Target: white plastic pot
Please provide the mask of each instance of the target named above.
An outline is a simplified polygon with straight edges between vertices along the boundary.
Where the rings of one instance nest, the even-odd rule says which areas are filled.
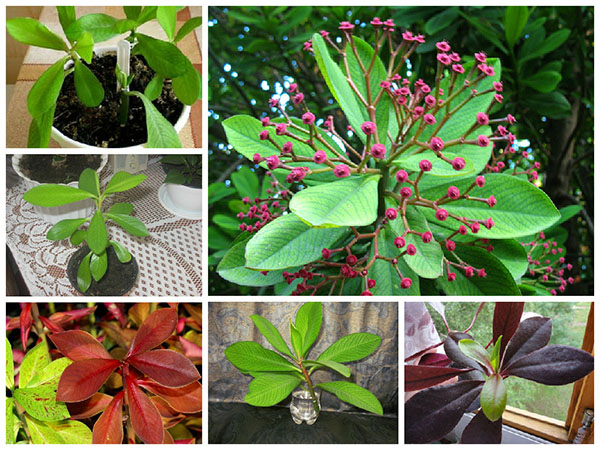
[[[102,147],[91,146],[74,140],[61,133],[56,127],[52,127],[51,136],[62,148],[78,148],[97,149]],[[174,126],[176,132],[179,133],[187,122],[189,118],[191,107],[188,105],[184,105],[180,116]],[[112,52],[116,53],[118,47],[114,46],[108,46],[104,47],[100,47],[93,50],[99,56]],[[146,144],[137,145],[138,146],[123,147],[123,149],[130,150],[139,150],[144,148]],[[65,65],[65,69],[68,69],[73,63],[70,61]]]
[[[62,220],[69,219],[74,219],[90,217],[94,210],[94,202],[90,199],[86,199],[81,201],[61,206],[48,208],[33,205],[34,211],[46,222],[54,225]],[[19,167],[20,160],[23,155],[13,155],[12,160],[12,166],[16,173],[23,179],[28,190],[39,185],[44,184],[29,178],[22,173]],[[100,155],[102,159],[100,166],[97,170],[98,175],[108,162],[108,154]],[[79,182],[75,181],[68,184],[68,186],[77,187]]]
[[[178,184],[164,183],[159,190],[159,199],[162,205],[169,211],[178,216],[191,219],[200,219],[202,215],[202,189],[190,187]]]

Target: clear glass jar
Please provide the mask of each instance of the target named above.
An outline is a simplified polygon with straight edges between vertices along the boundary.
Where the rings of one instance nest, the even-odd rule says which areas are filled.
[[[304,421],[309,425],[314,424],[317,419],[319,414],[315,409],[313,401],[309,391],[298,387],[292,394],[292,401],[290,405],[290,410],[293,420],[296,424],[300,424]],[[320,411],[320,393],[315,391],[315,395],[317,399],[317,403]]]

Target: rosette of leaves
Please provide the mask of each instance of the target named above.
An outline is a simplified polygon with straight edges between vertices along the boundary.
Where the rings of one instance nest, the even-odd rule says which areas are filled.
[[[191,18],[176,31],[177,12],[182,7],[172,6],[123,6],[126,18],[118,19],[106,14],[92,13],[76,18],[75,6],[57,6],[58,16],[68,42],[34,18],[16,18],[7,20],[7,31],[16,40],[25,44],[62,51],[65,55],[44,72],[34,84],[27,97],[27,108],[33,119],[29,131],[28,147],[48,147],[57,99],[66,76],[73,71],[76,91],[79,99],[86,107],[98,107],[104,99],[104,87],[85,63],[90,64],[93,56],[94,45],[119,35],[127,33],[126,39],[135,45],[133,52],[144,56],[148,64],[156,73],[144,92],[131,91],[126,94],[141,98],[145,108],[148,139],[147,146],[153,148],[168,148],[181,147],[181,143],[172,125],[160,113],[152,103],[161,93],[164,80],[170,78],[176,97],[184,104],[191,105],[201,97],[201,76],[189,60],[175,45],[203,22],[200,17]],[[140,26],[152,20],[157,20],[167,36],[167,40],[160,40],[144,34],[138,30]],[[70,68],[64,69],[69,62]]]
[[[31,204],[44,207],[55,207],[87,199],[93,200],[97,208],[91,218],[65,219],[55,224],[46,234],[47,239],[57,241],[69,238],[71,244],[76,246],[86,242],[90,250],[80,263],[77,273],[77,279],[78,285],[82,292],[86,292],[91,284],[92,278],[97,282],[102,279],[108,268],[107,247],[112,247],[121,263],[128,263],[132,257],[130,252],[121,244],[109,238],[107,221],[111,220],[133,236],[143,237],[149,235],[146,227],[140,220],[132,216],[133,204],[124,202],[115,203],[107,211],[103,213],[103,205],[106,199],[113,194],[126,191],[135,187],[144,181],[148,177],[143,174],[132,175],[127,172],[117,172],[110,180],[102,192],[97,172],[88,168],[81,173],[77,188],[60,184],[47,184],[36,186],[25,193],[24,199]],[[81,228],[89,222],[87,229]]]
[[[428,443],[441,439],[454,429],[466,411],[481,408],[463,431],[461,442],[469,444],[499,444],[502,437],[502,415],[506,407],[508,395],[504,380],[511,375],[547,385],[562,385],[572,383],[589,374],[594,368],[594,357],[586,351],[562,345],[548,345],[552,331],[552,319],[544,317],[533,317],[520,321],[524,303],[498,302],[495,307],[493,321],[493,337],[490,343],[495,343],[490,353],[465,332],[450,331],[444,343],[445,356],[437,354],[423,359],[420,365],[405,365],[405,391],[420,391],[405,403],[405,443]],[[443,385],[439,384],[459,376],[459,381]]]
[[[250,383],[245,400],[250,405],[264,407],[273,406],[285,399],[300,385],[304,383],[303,388],[309,392],[312,398],[315,411],[319,413],[318,399],[315,394],[315,389],[319,388],[335,395],[341,401],[375,414],[382,415],[383,409],[378,399],[368,390],[354,383],[347,381],[333,381],[313,384],[310,375],[317,370],[330,370],[346,378],[351,377],[351,370],[344,363],[360,360],[372,354],[380,344],[382,338],[370,333],[355,333],[342,337],[314,359],[308,358],[308,353],[320,334],[322,319],[322,305],[318,302],[308,302],[299,308],[294,322],[289,322],[291,349],[271,322],[259,315],[251,315],[251,319],[262,334],[277,352],[265,348],[258,343],[251,341],[238,342],[231,345],[225,350],[225,357],[244,374],[248,374],[255,378]]]
[[[170,168],[163,183],[182,184],[190,185],[195,181],[201,180],[202,174],[202,157],[199,155],[165,155],[161,158],[160,162],[167,165]]]
[[[161,308],[146,317],[133,337],[127,351],[119,359],[108,352],[101,343],[90,334],[80,329],[51,334],[50,339],[69,363],[57,382],[56,397],[58,401],[66,403],[72,418],[88,418],[102,413],[94,424],[92,442],[103,444],[122,444],[124,436],[123,428],[125,424],[127,443],[136,444],[136,436],[145,444],[174,444],[173,436],[166,430],[180,423],[185,414],[199,412],[202,408],[200,375],[191,360],[178,352],[160,347],[175,331],[178,321],[176,308]],[[98,392],[115,371],[122,380],[122,390],[113,396]]]

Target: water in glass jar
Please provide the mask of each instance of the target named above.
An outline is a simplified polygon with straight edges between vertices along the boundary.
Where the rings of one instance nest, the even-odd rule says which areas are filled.
[[[298,390],[292,393],[292,401],[290,405],[290,409],[293,421],[297,424],[301,424],[304,420],[309,425],[314,424],[317,419],[318,414],[315,410],[312,398],[309,392],[304,390]],[[319,393],[315,393],[319,404],[320,409]]]

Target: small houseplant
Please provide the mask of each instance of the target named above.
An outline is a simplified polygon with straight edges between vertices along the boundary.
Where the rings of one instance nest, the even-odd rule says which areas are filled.
[[[573,347],[561,345],[548,345],[552,332],[552,319],[545,317],[533,317],[521,320],[524,302],[497,302],[494,310],[492,339],[485,348],[468,334],[485,303],[481,304],[469,328],[464,331],[452,331],[443,316],[448,334],[445,340],[406,358],[407,363],[421,358],[418,364],[405,364],[405,392],[420,391],[405,403],[405,443],[428,443],[441,439],[454,429],[465,412],[480,409],[464,430],[460,443],[477,444],[500,444],[502,436],[502,416],[507,403],[507,390],[503,380],[511,375],[547,385],[561,385],[571,383],[585,376],[594,370],[594,357],[587,352]],[[438,353],[428,354],[432,349],[444,345],[445,355]],[[458,382],[440,385],[456,377]]]
[[[350,369],[343,364],[365,358],[376,350],[382,340],[379,336],[369,333],[354,333],[343,337],[334,343],[314,360],[306,357],[320,333],[322,318],[322,306],[320,302],[308,302],[299,308],[294,322],[289,323],[291,350],[277,329],[266,319],[258,315],[251,315],[252,321],[266,339],[279,353],[265,348],[253,341],[246,341],[234,343],[225,350],[225,357],[243,373],[254,377],[250,384],[245,400],[249,405],[264,407],[272,406],[287,398],[299,385],[303,385],[300,391],[295,392],[290,408],[294,422],[300,424],[304,420],[310,425],[316,421],[320,411],[320,401],[318,388],[333,394],[342,401],[379,415],[383,415],[383,409],[378,399],[368,390],[354,383],[346,381],[335,381],[313,384],[310,375],[317,370],[331,370],[348,379],[351,375]]]
[[[178,215],[190,218],[200,218],[202,211],[202,155],[166,155],[162,157],[160,161],[167,175],[162,186],[159,190],[159,199],[166,208]]]
[[[92,199],[95,204],[95,211],[91,217],[63,220],[55,224],[47,233],[47,239],[57,241],[68,238],[73,245],[78,246],[84,242],[88,243],[71,257],[67,272],[71,272],[70,279],[73,285],[83,293],[111,295],[122,295],[131,289],[137,278],[137,264],[129,251],[121,244],[109,238],[107,221],[111,220],[132,235],[141,237],[149,235],[145,225],[138,219],[132,216],[133,204],[124,202],[115,203],[105,213],[103,210],[104,202],[110,195],[131,189],[143,182],[146,178],[145,174],[132,175],[126,172],[117,172],[101,192],[97,172],[86,168],[81,174],[77,187],[55,184],[46,184],[35,187],[25,193],[24,199],[31,204],[46,207],[55,207],[86,199]],[[97,291],[101,281],[108,273],[114,277],[120,275],[126,284],[120,285],[115,284],[114,278],[105,278],[103,285],[104,292]],[[108,266],[120,263],[119,269]],[[87,229],[81,228],[89,222]]]
[[[12,37],[25,44],[62,51],[65,55],[44,72],[32,87],[27,99],[27,107],[32,118],[28,143],[28,147],[48,147],[51,134],[63,144],[74,145],[78,139],[83,143],[77,146],[118,147],[129,147],[145,144],[149,147],[182,147],[177,134],[187,119],[189,108],[201,96],[201,77],[190,61],[176,46],[179,41],[201,24],[201,17],[190,18],[176,33],[177,6],[135,6],[123,7],[127,18],[119,20],[106,14],[87,14],[77,18],[74,6],[57,6],[59,17],[67,42],[38,21],[31,18],[15,18],[7,21],[7,30]],[[104,55],[105,51],[94,46],[117,35],[126,34],[125,42],[129,44],[134,58],[126,58],[126,66],[131,66],[132,73],[124,84],[119,77],[114,55]],[[168,40],[164,42],[137,31],[142,24],[156,19],[166,33]],[[60,116],[62,120],[68,117],[77,118],[78,127],[88,123],[90,128],[72,129],[60,126],[62,132],[53,127]],[[138,122],[142,124],[136,136],[130,137]],[[141,80],[136,80],[136,74],[140,75]],[[171,106],[163,107],[168,101]],[[122,67],[127,74],[130,70]],[[163,116],[166,112],[170,120]]]

